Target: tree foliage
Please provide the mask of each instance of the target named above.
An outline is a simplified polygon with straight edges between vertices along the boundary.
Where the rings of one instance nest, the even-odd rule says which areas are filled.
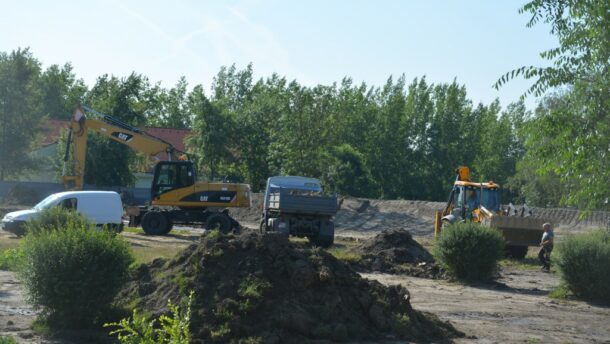
[[[36,145],[40,129],[40,123],[43,117],[41,111],[41,92],[38,86],[40,75],[40,63],[28,49],[19,49],[8,54],[0,51],[0,181],[6,178],[17,176],[25,172],[31,171],[36,168],[36,159],[30,154]]]
[[[525,132],[525,147],[527,152],[517,177],[525,182],[520,184],[541,195],[541,189],[552,189],[551,183],[560,182],[559,188],[560,200],[549,200],[553,203],[568,204],[590,209],[608,207],[610,171],[610,45],[610,3],[604,0],[579,1],[575,0],[533,0],[522,7],[521,12],[532,14],[528,27],[542,21],[550,24],[552,33],[559,39],[559,47],[541,53],[542,57],[552,61],[552,66],[544,68],[523,67],[506,74],[496,83],[496,87],[521,74],[535,81],[526,93],[540,95],[550,88],[565,86],[543,99],[536,112],[536,116],[527,122],[528,128]],[[525,176],[533,174],[534,179],[527,183]],[[542,187],[537,189],[531,188],[537,184]]]
[[[608,115],[608,87],[602,70],[589,70],[586,81],[579,81],[543,100],[532,115],[520,101],[503,108],[497,100],[488,104],[471,102],[465,86],[455,80],[445,83],[431,84],[424,76],[408,80],[404,76],[390,77],[379,87],[355,83],[348,77],[329,85],[306,86],[276,74],[255,80],[252,64],[238,70],[234,65],[220,69],[208,91],[201,85],[190,86],[183,77],[173,87],[165,88],[136,73],[123,77],[102,75],[89,90],[73,73],[70,64],[43,69],[27,49],[2,55],[0,86],[21,90],[11,99],[2,94],[0,135],[6,138],[0,144],[20,146],[2,151],[3,156],[29,163],[11,164],[0,161],[5,178],[19,174],[34,166],[27,153],[36,146],[36,130],[46,118],[68,118],[74,102],[79,102],[134,126],[149,126],[191,128],[192,134],[187,141],[187,150],[205,179],[247,182],[256,190],[272,175],[302,175],[320,178],[329,190],[360,197],[401,199],[444,200],[451,186],[454,169],[460,165],[470,166],[475,180],[492,180],[511,187],[504,201],[527,201],[531,205],[555,205],[569,203],[591,207],[601,207],[608,196],[608,138],[610,134]],[[92,133],[89,137],[85,182],[100,186],[133,185],[133,173],[142,167],[142,158],[125,146]],[[32,115],[19,121],[7,114],[16,112]],[[1,131],[12,126],[25,129]],[[63,141],[59,149],[63,156]]]

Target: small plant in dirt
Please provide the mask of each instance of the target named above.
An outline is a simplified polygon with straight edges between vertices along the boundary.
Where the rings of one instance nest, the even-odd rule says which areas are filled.
[[[89,325],[104,311],[127,279],[129,266],[133,260],[127,243],[120,237],[106,231],[95,230],[91,225],[81,221],[76,213],[71,213],[63,229],[48,227],[28,233],[22,242],[23,259],[19,269],[19,276],[23,283],[28,301],[34,306],[41,309],[43,318],[55,327]]]
[[[437,258],[446,268],[452,275],[458,279],[468,281],[483,281],[491,279],[499,261],[502,257],[505,243],[500,232],[494,229],[474,223],[458,223],[449,226],[442,231],[436,242],[434,253]]]
[[[0,253],[0,270],[8,270],[15,271],[18,267],[23,258],[23,252],[18,248],[8,248]]]
[[[61,207],[52,207],[43,211],[36,217],[28,221],[25,226],[26,230],[26,233],[39,234],[42,232],[83,227],[92,225],[81,213]]]
[[[121,344],[188,344],[191,338],[190,329],[191,307],[193,299],[193,292],[191,292],[185,303],[180,306],[172,304],[169,300],[167,306],[171,314],[170,316],[162,315],[158,318],[159,325],[156,324],[156,320],[151,320],[145,315],[139,315],[136,309],[133,310],[132,318],[121,319],[118,323],[108,323],[103,325],[106,327],[118,327],[118,329],[111,331],[109,335],[116,335]]]
[[[0,344],[18,344],[18,343],[13,337],[9,336],[0,336]]]
[[[577,296],[587,299],[610,303],[610,263],[610,232],[603,230],[598,230],[587,233],[568,236],[561,242],[557,246],[556,264],[560,271],[563,279],[568,288]]]

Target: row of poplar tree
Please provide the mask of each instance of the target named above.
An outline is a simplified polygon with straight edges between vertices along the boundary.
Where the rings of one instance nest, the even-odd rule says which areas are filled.
[[[423,76],[408,81],[405,76],[391,77],[381,87],[354,83],[349,77],[330,85],[306,86],[277,74],[255,80],[252,65],[242,68],[222,67],[207,90],[201,85],[190,86],[184,77],[171,89],[150,82],[146,76],[134,73],[126,77],[103,75],[90,88],[74,74],[69,64],[44,68],[27,48],[0,54],[0,181],[35,170],[41,164],[29,153],[36,149],[47,119],[69,119],[75,104],[81,103],[133,125],[192,129],[192,134],[187,140],[188,153],[197,164],[200,174],[211,180],[224,179],[249,183],[256,190],[271,175],[302,175],[320,178],[328,190],[359,197],[394,199],[445,200],[453,181],[455,167],[462,165],[470,166],[476,180],[492,180],[506,186],[505,201],[526,202],[532,205],[551,206],[570,204],[589,209],[608,207],[610,171],[610,79],[608,74],[610,63],[610,19],[599,20],[595,13],[610,13],[604,1],[583,4],[569,1],[537,0],[524,5],[522,11],[532,14],[532,25],[542,19],[553,26],[561,47],[541,55],[554,63],[548,68],[523,67],[509,73],[498,81],[497,87],[520,74],[535,81],[528,93],[543,95],[535,111],[528,111],[521,101],[502,107],[497,100],[489,104],[475,103],[469,99],[466,88],[456,80],[433,85]],[[85,182],[101,186],[133,184],[139,158],[129,148],[91,134]]]

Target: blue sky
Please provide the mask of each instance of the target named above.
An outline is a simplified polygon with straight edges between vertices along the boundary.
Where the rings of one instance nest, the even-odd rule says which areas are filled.
[[[541,25],[526,29],[528,14],[518,14],[518,9],[525,1],[508,0],[418,1],[259,1],[33,1],[5,2],[0,17],[0,51],[8,52],[19,47],[29,47],[43,65],[72,63],[75,73],[91,86],[102,73],[125,76],[133,71],[147,75],[152,82],[161,81],[163,86],[170,87],[183,75],[192,85],[201,83],[208,91],[213,77],[221,66],[235,63],[239,69],[252,62],[257,77],[265,77],[275,72],[306,85],[329,84],[350,75],[357,83],[382,86],[390,75],[397,76],[404,74],[408,80],[425,75],[431,83],[450,82],[455,78],[466,86],[470,99],[487,103],[499,98],[503,106],[517,100],[530,83],[517,79],[498,91],[490,87],[501,74],[523,65],[547,65],[539,56],[540,52],[557,45],[557,39],[549,34],[549,26]],[[526,103],[531,109],[535,104],[535,98],[529,98]]]

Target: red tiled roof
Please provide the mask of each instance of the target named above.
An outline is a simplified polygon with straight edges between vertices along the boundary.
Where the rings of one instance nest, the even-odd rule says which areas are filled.
[[[44,135],[41,144],[44,147],[53,144],[57,142],[60,136],[61,130],[69,127],[69,121],[48,119],[46,125],[43,129],[43,133]]]
[[[186,149],[184,141],[187,136],[191,133],[191,129],[183,129],[161,128],[146,128],[145,131],[150,135],[161,139],[171,144],[175,148],[180,151],[185,152]]]

